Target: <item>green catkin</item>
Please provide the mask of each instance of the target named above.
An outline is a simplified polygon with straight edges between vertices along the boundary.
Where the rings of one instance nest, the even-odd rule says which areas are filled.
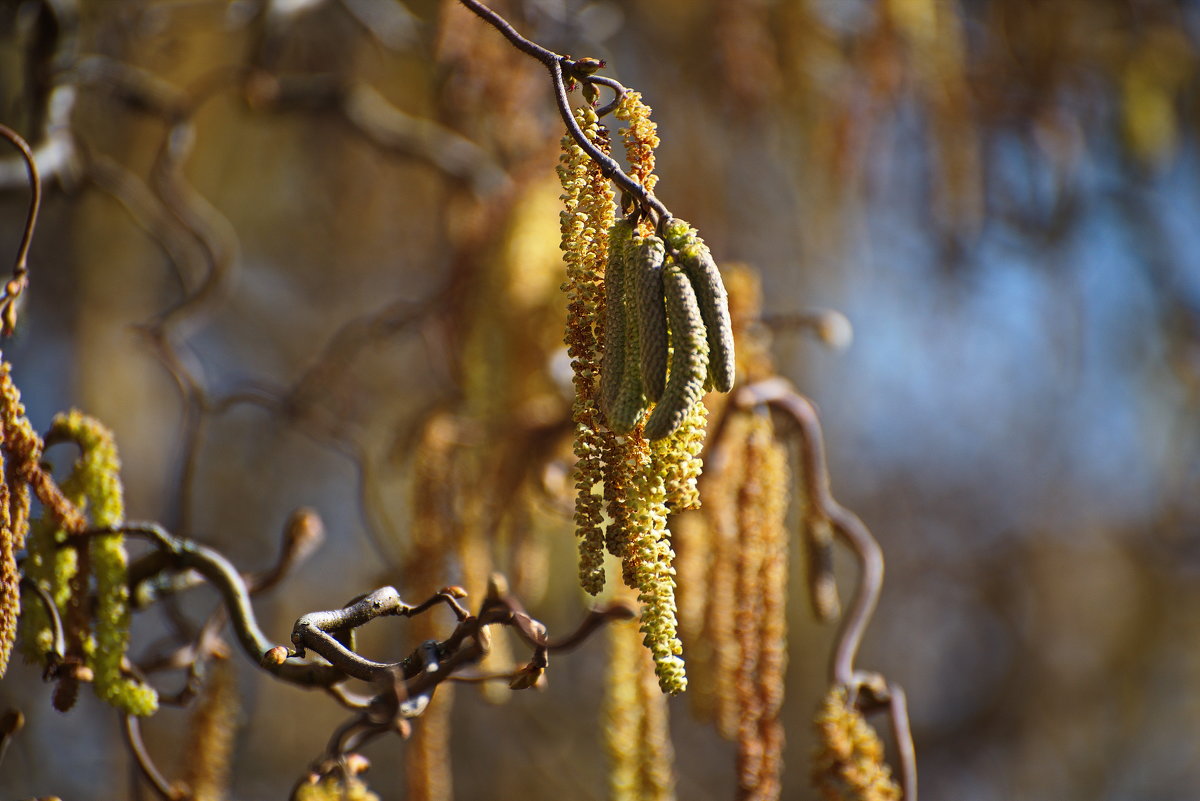
[[[697,297],[709,344],[709,357],[708,374],[716,391],[727,392],[733,388],[735,377],[734,343],[726,290],[719,270],[708,248],[687,223],[673,218],[666,227],[665,235],[669,244],[679,252],[680,263],[690,280]]]
[[[25,577],[45,588],[59,610],[66,609],[70,601],[70,584],[78,568],[78,554],[74,548],[58,547],[65,540],[66,534],[57,527],[48,515],[44,514],[32,522],[27,543],[27,555],[23,568]],[[42,662],[53,646],[54,640],[49,618],[41,604],[33,603],[25,608],[21,620],[22,641],[25,661],[36,663]]]
[[[679,428],[690,410],[702,398],[709,361],[709,346],[696,294],[687,275],[674,263],[668,263],[663,276],[667,314],[672,336],[671,371],[661,399],[649,416],[644,431],[647,439],[656,440],[668,436]]]
[[[649,236],[638,240],[633,249],[634,258],[629,261],[628,269],[634,271],[636,295],[630,298],[630,302],[636,305],[636,315],[638,327],[641,377],[644,395],[649,401],[658,402],[662,396],[665,386],[669,348],[666,313],[664,303],[663,264],[665,256],[665,245],[658,236]]]
[[[637,368],[640,358],[640,340],[637,320],[636,303],[637,283],[636,270],[632,269],[640,239],[635,237],[627,241],[624,279],[625,329],[625,352],[624,363],[627,367],[623,372],[621,386],[609,420],[610,427],[616,434],[629,434],[641,420],[647,408],[641,377],[641,370]]]
[[[128,644],[131,619],[128,600],[127,575],[127,557],[122,534],[95,536],[90,541],[88,559],[95,583],[94,640],[85,649],[94,677],[94,691],[104,701],[130,714],[145,716],[157,710],[157,694],[152,688],[123,676],[121,666]],[[99,528],[121,525],[124,516],[123,491],[119,477],[120,464],[111,432],[94,419],[75,411],[54,418],[51,433],[79,443],[81,455],[63,488],[71,495],[80,495],[88,504],[92,526]]]
[[[609,233],[609,252],[604,281],[604,345],[600,381],[600,406],[606,418],[611,421],[613,407],[621,388],[625,362],[626,309],[624,299],[624,284],[626,247],[633,233],[633,225],[628,219],[622,219],[614,224]]]

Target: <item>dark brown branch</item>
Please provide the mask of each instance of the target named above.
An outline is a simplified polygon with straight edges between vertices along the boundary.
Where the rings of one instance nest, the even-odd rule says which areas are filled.
[[[557,108],[569,134],[576,143],[599,167],[602,173],[630,196],[637,199],[643,210],[653,213],[661,224],[673,216],[665,205],[640,183],[624,172],[614,159],[597,148],[581,130],[572,113],[567,95],[567,79],[583,82],[598,82],[622,92],[624,88],[614,81],[597,79],[590,70],[569,57],[557,54],[520,35],[508,21],[478,0],[459,0],[463,5],[501,32],[514,47],[543,64],[550,74]]]
[[[219,593],[230,616],[235,635],[242,649],[250,659],[278,678],[301,686],[322,687],[344,680],[347,675],[333,666],[304,662],[276,661],[267,658],[269,653],[277,653],[276,649],[287,650],[271,642],[259,628],[245,580],[232,564],[221,554],[196,542],[175,536],[154,523],[128,523],[121,526],[88,530],[87,535],[122,533],[147,539],[168,556],[171,568],[175,570],[194,570],[208,580]]]

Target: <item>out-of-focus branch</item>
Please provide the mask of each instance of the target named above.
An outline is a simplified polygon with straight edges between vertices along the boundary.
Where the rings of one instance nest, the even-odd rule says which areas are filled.
[[[809,503],[832,524],[834,531],[856,556],[859,567],[859,578],[852,603],[842,618],[829,667],[831,682],[847,688],[850,697],[861,705],[885,705],[888,710],[897,744],[906,801],[916,801],[917,777],[915,755],[905,696],[898,686],[887,682],[880,674],[856,669],[855,663],[865,632],[874,614],[882,587],[884,564],[882,550],[864,523],[853,513],[836,501],[831,492],[820,421],[814,405],[783,378],[775,377],[744,386],[737,391],[734,401],[737,406],[747,408],[765,405],[782,413],[796,425],[800,447],[801,470]]]
[[[187,797],[185,789],[169,782],[158,768],[145,746],[140,727],[140,718],[134,715],[124,714],[122,718],[122,729],[131,753],[142,776],[147,780],[158,796],[166,801],[180,801]]]
[[[7,710],[0,718],[0,764],[2,764],[4,757],[13,738],[24,726],[24,715],[17,709],[13,708]]]
[[[0,134],[19,150],[24,161],[31,192],[29,208],[26,221],[14,265],[12,277],[5,285],[0,300],[0,318],[4,335],[11,335],[15,329],[17,312],[16,308],[18,301],[28,282],[27,256],[31,245],[41,201],[41,181],[34,156],[29,146],[22,137],[6,125],[0,124]]]

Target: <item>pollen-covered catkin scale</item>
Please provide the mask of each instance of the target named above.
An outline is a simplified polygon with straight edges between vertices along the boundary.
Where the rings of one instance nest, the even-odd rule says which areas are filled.
[[[664,693],[676,694],[685,691],[687,682],[682,654],[682,645],[677,636],[677,611],[675,599],[675,570],[672,564],[674,557],[667,525],[669,512],[666,503],[666,488],[662,458],[651,449],[636,455],[639,460],[632,483],[631,496],[636,501],[631,536],[623,566],[638,591],[638,599],[642,606],[641,630],[644,635],[643,642],[652,653],[660,686]]]
[[[624,299],[624,282],[626,266],[626,248],[633,232],[633,226],[628,219],[621,219],[613,225],[609,233],[609,251],[604,280],[604,346],[600,380],[600,406],[606,418],[611,419],[612,409],[620,391],[625,364],[626,310]]]
[[[676,263],[668,263],[663,276],[667,315],[671,331],[672,343],[671,371],[661,399],[648,418],[644,431],[647,438],[653,440],[667,436],[679,428],[688,412],[703,397],[705,376],[708,368],[709,347],[696,295],[688,278]]]
[[[706,436],[707,408],[701,399],[689,409],[678,429],[669,436],[654,443],[656,453],[661,452],[664,466],[664,476],[667,492],[667,500],[673,512],[700,508],[698,481],[703,469],[702,453]]]
[[[575,469],[576,504],[575,509],[576,530],[579,540],[581,586],[594,595],[604,584],[602,512],[603,498],[596,490],[602,479],[603,471],[597,377],[600,370],[599,344],[596,335],[601,323],[600,307],[603,300],[601,276],[608,258],[606,233],[615,226],[611,186],[600,170],[569,136],[565,136],[558,172],[563,188],[564,209],[560,216],[561,244],[567,269],[566,289],[569,299],[565,340],[572,363],[575,398],[571,413],[575,431],[574,453],[578,457]],[[590,107],[576,110],[576,119],[585,134],[603,150],[608,151],[607,133]]]
[[[720,272],[708,248],[687,223],[674,218],[666,226],[665,235],[670,246],[678,251],[680,263],[690,280],[698,300],[709,344],[709,373],[716,391],[727,392],[732,389],[735,378],[734,344],[727,295]]]
[[[669,349],[666,312],[664,302],[663,267],[666,246],[658,236],[636,237],[631,250],[632,255],[627,268],[634,272],[636,295],[629,300],[635,304],[639,339],[640,367],[643,393],[648,400],[658,402],[661,398],[665,387]]]
[[[660,142],[657,132],[657,125],[650,120],[651,108],[642,101],[641,92],[631,91],[622,95],[614,114],[617,118],[629,122],[629,127],[619,130],[624,143],[631,176],[649,190],[653,190],[658,178],[654,173],[655,163],[654,152]]]

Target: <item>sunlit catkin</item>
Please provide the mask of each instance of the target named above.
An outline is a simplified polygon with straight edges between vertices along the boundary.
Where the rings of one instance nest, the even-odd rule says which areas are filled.
[[[702,400],[697,400],[685,414],[678,428],[666,438],[656,441],[653,445],[662,460],[668,503],[673,513],[700,508],[700,496],[697,482],[704,466],[701,457],[707,432],[707,408]]]
[[[95,583],[95,607],[93,619],[93,644],[89,651],[88,665],[94,672],[94,689],[100,698],[128,713],[142,716],[151,714],[157,709],[157,696],[153,688],[122,676],[121,665],[129,640],[130,615],[126,572],[127,560],[122,534],[111,534],[92,537],[88,551],[90,569]],[[111,432],[97,421],[76,411],[56,417],[51,426],[51,434],[78,443],[81,454],[63,487],[69,495],[77,495],[86,501],[92,525],[97,528],[117,526],[124,520],[123,491],[119,476],[120,464]]]
[[[690,410],[698,403],[704,392],[705,378],[709,368],[709,347],[696,295],[691,282],[680,267],[668,262],[663,274],[663,283],[667,316],[670,326],[672,352],[669,376],[661,398],[646,420],[644,432],[647,439],[658,440],[676,431]]]
[[[827,694],[814,721],[818,740],[812,767],[812,782],[825,801],[899,801],[902,792],[892,778],[890,768],[884,761],[883,746],[878,736],[859,711],[848,704],[846,687],[835,686]]]
[[[40,457],[42,444],[27,420],[19,392],[12,380],[9,363],[3,362],[0,366],[0,440],[4,453],[0,455],[0,678],[5,674],[17,632],[17,626],[21,611],[16,553],[25,547],[29,529],[30,493],[26,482],[29,469]],[[44,624],[46,620],[44,611],[39,608],[34,620]]]
[[[658,403],[664,390],[668,365],[669,345],[666,310],[664,300],[663,268],[665,256],[664,242],[657,236],[635,238],[628,267],[633,273],[635,294],[627,300],[634,307],[638,330],[640,370],[643,392],[648,400]]]
[[[567,269],[568,312],[565,339],[572,365],[575,396],[573,407],[576,500],[575,521],[580,544],[580,581],[586,592],[597,594],[604,584],[603,558],[604,536],[601,526],[603,498],[598,491],[603,472],[599,409],[597,404],[600,351],[597,334],[603,299],[603,274],[608,255],[608,234],[615,221],[611,187],[600,171],[569,136],[564,136],[558,172],[563,189],[564,210],[561,214],[561,244]],[[577,109],[575,118],[587,136],[602,149],[608,151],[607,131],[600,126],[592,108]]]
[[[687,683],[682,656],[682,646],[677,634],[677,613],[675,599],[675,573],[672,563],[674,556],[670,543],[670,534],[667,524],[666,488],[662,460],[652,451],[639,455],[641,461],[635,472],[630,495],[633,512],[633,526],[623,569],[632,574],[641,606],[641,630],[644,635],[643,641],[653,656],[660,686],[663,692],[675,694],[685,691]]]
[[[630,91],[623,95],[614,113],[617,118],[627,122],[629,126],[619,131],[625,147],[627,161],[630,167],[629,174],[648,190],[652,191],[657,181],[657,177],[654,173],[655,163],[654,149],[660,144],[656,124],[650,120],[651,108],[642,101],[641,93]]]
[[[668,244],[678,252],[678,262],[686,274],[695,293],[706,334],[709,348],[708,359],[708,375],[717,391],[727,392],[732,389],[735,378],[735,357],[733,333],[726,290],[719,270],[708,248],[692,227],[682,220],[673,219],[666,225],[664,233]]]

